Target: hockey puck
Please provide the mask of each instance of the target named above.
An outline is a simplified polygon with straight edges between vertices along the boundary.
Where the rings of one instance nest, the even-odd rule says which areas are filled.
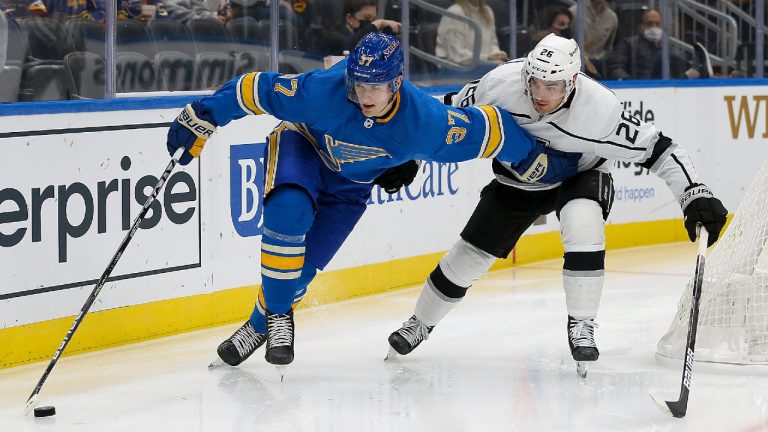
[[[37,417],[46,417],[53,416],[56,414],[56,410],[54,406],[41,406],[43,407],[38,407],[34,409],[34,416]]]

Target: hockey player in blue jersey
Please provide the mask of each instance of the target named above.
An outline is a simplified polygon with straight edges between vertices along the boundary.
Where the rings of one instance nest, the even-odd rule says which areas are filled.
[[[283,121],[269,134],[265,166],[265,190],[261,255],[262,286],[251,318],[217,349],[218,355],[229,365],[238,365],[266,342],[266,361],[276,365],[290,364],[294,357],[294,332],[293,309],[318,271],[325,267],[345,240],[363,213],[374,184],[379,184],[389,191],[396,191],[415,176],[414,160],[456,162],[479,158],[496,158],[510,163],[523,181],[547,183],[560,181],[576,172],[579,155],[549,151],[536,142],[509,114],[492,106],[457,108],[447,106],[411,85],[402,78],[403,53],[397,38],[380,33],[372,33],[363,38],[349,57],[328,70],[317,70],[298,75],[286,75],[270,72],[251,72],[227,82],[214,94],[187,105],[169,129],[167,144],[170,154],[182,146],[188,149],[179,162],[185,164],[197,156],[216,128],[247,115],[269,114]]]

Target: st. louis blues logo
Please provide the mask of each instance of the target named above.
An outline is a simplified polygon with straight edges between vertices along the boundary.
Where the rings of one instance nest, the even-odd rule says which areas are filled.
[[[319,152],[327,166],[334,171],[341,171],[341,164],[355,162],[359,162],[380,157],[391,157],[386,151],[380,148],[358,145],[335,140],[330,135],[325,135],[326,152]]]

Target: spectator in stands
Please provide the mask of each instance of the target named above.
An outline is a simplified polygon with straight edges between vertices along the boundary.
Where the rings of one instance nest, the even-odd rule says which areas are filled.
[[[618,26],[618,19],[616,13],[609,8],[606,0],[587,0],[586,5],[584,19],[585,32],[584,33],[584,48],[583,52],[585,57],[587,71],[594,74],[596,78],[601,78],[604,74],[604,63],[611,51],[614,45]],[[577,5],[573,5],[569,10],[573,17],[577,17]],[[574,34],[576,27],[572,27]]]
[[[480,24],[481,34],[481,42],[480,59],[486,61],[498,64],[509,60],[507,53],[501,50],[498,43],[494,14],[491,8],[485,4],[485,0],[456,0],[455,4],[449,7],[447,11],[475,20]],[[442,17],[438,27],[435,51],[437,56],[461,64],[469,63],[473,56],[474,32],[471,26],[463,22],[449,17]]]
[[[271,12],[270,0],[231,0],[232,18],[238,18],[248,16],[255,18],[257,20],[270,20]],[[293,10],[292,4],[286,0],[279,0],[279,19],[290,23],[296,27],[298,19]]]
[[[342,20],[329,30],[317,32],[316,36],[319,40],[316,46],[317,50],[326,55],[339,55],[346,51],[352,51],[360,39],[369,33],[378,31],[389,34],[398,35],[401,30],[401,24],[396,21],[378,18],[377,0],[345,0],[342,11]]]
[[[62,21],[70,19],[84,19],[88,20],[93,19],[92,12],[98,11],[97,3],[93,0],[28,0],[28,5],[27,9],[30,15],[40,17],[47,17]]]
[[[185,24],[194,19],[214,19],[224,24],[228,21],[229,16],[225,15],[220,15],[217,10],[213,10],[207,0],[165,0],[164,5],[170,18]]]
[[[531,41],[531,49],[546,36],[552,33],[565,38],[572,38],[572,33],[570,28],[573,17],[569,10],[559,5],[553,5],[544,8],[539,12],[537,20],[538,22]]]
[[[621,80],[628,79],[658,79],[662,78],[661,69],[661,42],[663,35],[661,14],[657,11],[650,9],[643,14],[638,34],[620,40],[608,60],[608,71],[609,79]],[[698,78],[703,75],[695,68],[690,67],[689,63],[680,53],[670,52],[670,77],[675,78]]]

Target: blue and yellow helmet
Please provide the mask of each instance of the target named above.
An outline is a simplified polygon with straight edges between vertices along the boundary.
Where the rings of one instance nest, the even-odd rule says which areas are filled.
[[[396,37],[378,32],[372,32],[363,37],[349,56],[347,62],[345,75],[348,99],[358,103],[354,88],[355,83],[368,84],[390,84],[393,94],[398,90],[395,80],[403,73],[403,53],[400,42]]]

